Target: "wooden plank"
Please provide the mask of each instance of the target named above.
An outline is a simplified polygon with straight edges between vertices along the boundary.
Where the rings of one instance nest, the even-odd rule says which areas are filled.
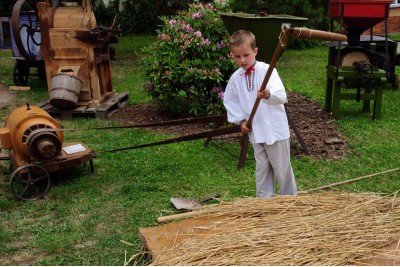
[[[84,89],[80,91],[79,97],[79,101],[83,101],[87,102],[91,101],[91,95],[90,91],[86,90],[84,90]]]
[[[46,111],[50,111],[48,110],[55,108],[51,105],[49,104],[45,104],[47,105],[40,107]]]
[[[88,117],[106,119],[110,117],[114,113],[121,107],[125,104],[129,96],[127,93],[117,93],[119,94],[112,93],[113,96],[98,107],[89,107],[89,102],[79,100],[75,109],[69,110],[61,110],[49,104],[49,101],[43,101],[35,105],[44,110],[50,114],[51,116],[64,118],[69,119],[77,117]]]
[[[92,100],[95,101],[101,101],[102,97],[100,84],[98,74],[94,64],[90,64],[90,68],[88,68],[88,72],[90,81],[90,85],[92,96]],[[94,50],[89,50],[88,57],[89,62],[94,62],[95,60]]]
[[[90,31],[86,29],[86,30],[79,31],[75,29],[57,29],[51,28],[49,32],[50,38],[51,47],[54,49],[59,48],[86,48],[87,46],[87,40],[89,39],[89,35]]]
[[[78,6],[65,7],[59,6],[55,11],[56,18],[54,22],[54,27],[61,28],[67,28],[82,27],[82,25],[78,26],[78,25],[82,23],[80,22],[83,18],[82,9],[82,7]],[[77,24],[76,20],[78,20],[79,24]],[[70,21],[73,20],[75,21]]]
[[[67,48],[52,48],[53,52],[53,56],[51,57],[55,60],[69,59],[68,60],[74,59],[87,60],[87,48],[71,48],[65,47]]]
[[[366,265],[377,266],[400,266],[400,253],[396,253],[399,249],[399,243],[396,241],[378,250],[374,253],[374,257],[369,261],[365,262]]]
[[[87,28],[91,29],[95,27],[96,21],[93,14],[90,12],[82,12],[82,6],[78,6],[74,7],[58,7],[55,11],[53,25],[54,28],[67,28],[72,29]]]
[[[91,112],[95,113],[96,112],[96,108],[88,108],[87,107],[86,112]]]
[[[41,108],[46,107],[44,106],[48,105],[48,101],[47,100],[40,102],[35,105]]]
[[[73,111],[78,112],[84,112],[88,109],[87,108],[86,106],[80,106],[78,107]]]
[[[59,112],[59,116],[63,119],[72,119],[73,117],[71,112]]]
[[[26,91],[31,89],[31,87],[27,86],[9,86],[9,90],[22,91]]]
[[[111,72],[110,61],[108,60],[109,61],[105,61],[98,64],[98,69],[97,67],[99,77],[101,92],[104,94],[108,93],[113,91],[111,79]]]
[[[105,111],[109,110],[116,105],[118,106],[118,102],[119,103],[122,101],[126,101],[127,99],[127,94],[125,93],[121,93],[113,95],[110,99],[109,99],[105,102],[100,105],[97,109],[97,110],[101,111]]]
[[[105,45],[100,42],[101,41],[94,40],[90,38],[90,31],[86,29],[85,30],[69,29],[55,29],[51,28],[49,33],[50,35],[51,46],[53,49],[58,48],[101,48]]]
[[[178,222],[171,223],[152,227],[143,228],[139,228],[139,236],[149,254],[150,258],[153,259],[157,257],[159,253],[168,248],[170,248],[190,238],[195,235],[198,236],[209,234],[217,233],[218,231],[212,229],[211,225],[214,223],[223,223],[224,217],[201,217],[197,218],[192,218]]]
[[[51,14],[48,11],[48,10],[47,6],[45,2],[38,2],[37,5],[38,14],[40,26],[41,34],[41,38],[42,42],[41,47],[43,52],[43,56],[45,63],[45,65],[47,85],[48,90],[50,90],[51,84],[52,71],[51,67],[50,48],[50,40],[49,31],[51,18]]]
[[[107,119],[108,118],[114,114],[118,109],[124,105],[128,98],[128,94],[124,93],[120,93],[115,95],[111,98],[102,104],[97,108],[96,117],[97,118]]]

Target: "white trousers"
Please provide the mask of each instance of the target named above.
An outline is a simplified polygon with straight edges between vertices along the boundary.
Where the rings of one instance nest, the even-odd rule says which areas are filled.
[[[269,198],[274,196],[275,190],[275,177],[277,178],[279,187],[278,194],[281,195],[297,195],[297,188],[293,171],[290,160],[290,139],[286,140],[278,141],[271,145],[256,143],[252,144],[253,146],[256,163],[256,197],[261,198]]]

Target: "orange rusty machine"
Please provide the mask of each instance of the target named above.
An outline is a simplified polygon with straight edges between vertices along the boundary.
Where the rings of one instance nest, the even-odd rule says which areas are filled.
[[[22,200],[34,200],[43,196],[48,192],[51,182],[50,177],[50,173],[84,164],[89,161],[92,173],[94,153],[87,147],[83,144],[78,142],[70,143],[63,143],[64,137],[60,124],[45,111],[37,106],[25,106],[17,108],[10,113],[5,122],[5,127],[0,128],[0,139],[3,149],[10,150],[11,167],[15,168],[10,178],[10,185],[12,193],[18,198]]]
[[[99,112],[95,117],[106,117],[107,113],[118,108],[129,96],[125,93],[117,93],[113,90],[111,76],[109,44],[118,42],[117,37],[111,33],[116,31],[112,27],[97,26],[90,0],[47,0],[43,2],[38,2],[36,6],[40,25],[42,53],[44,58],[49,96],[49,106],[40,106],[51,114],[58,110],[73,110],[84,113]]]

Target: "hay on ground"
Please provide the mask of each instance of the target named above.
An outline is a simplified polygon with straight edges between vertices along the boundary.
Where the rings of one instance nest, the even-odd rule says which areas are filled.
[[[399,199],[394,195],[385,197],[372,194],[353,194],[321,193],[319,194],[292,196],[280,196],[269,199],[247,198],[225,203],[205,209],[206,213],[201,215],[215,218],[207,228],[213,231],[206,231],[202,234],[190,235],[184,241],[180,242],[158,254],[152,265],[177,265],[184,266],[201,265],[205,266],[220,265],[286,265],[320,265],[340,266],[347,265],[360,265],[369,260],[377,250],[400,239],[400,212]],[[396,256],[398,245],[396,249],[391,255]]]

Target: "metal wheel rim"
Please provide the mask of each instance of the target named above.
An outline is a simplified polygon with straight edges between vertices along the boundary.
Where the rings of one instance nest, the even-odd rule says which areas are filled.
[[[42,197],[47,193],[49,189],[51,184],[50,175],[48,171],[44,168],[39,165],[30,164],[17,168],[12,174],[10,178],[10,185],[11,191],[17,198],[21,200],[30,201],[38,199]],[[34,169],[40,170],[38,171],[43,173],[35,178]],[[28,177],[22,177],[23,175]]]
[[[29,29],[35,28],[37,31],[37,24],[34,28],[32,25],[22,24],[20,27],[19,22],[21,8],[25,0],[18,0],[13,8],[11,24],[15,42],[18,49],[22,56],[27,60],[31,60],[36,61],[42,59],[42,47],[41,45],[37,56],[34,56],[30,51],[27,52],[22,40],[20,32],[23,27],[27,27]],[[30,31],[28,30],[27,38],[26,41],[28,45],[31,38],[35,44],[42,43],[36,41],[33,36],[33,35],[29,33]],[[35,6],[33,6],[37,19],[38,17],[38,13]],[[26,1],[31,5],[34,3],[31,1]],[[32,23],[30,16],[29,18],[30,23]],[[29,51],[29,46],[27,45]]]

